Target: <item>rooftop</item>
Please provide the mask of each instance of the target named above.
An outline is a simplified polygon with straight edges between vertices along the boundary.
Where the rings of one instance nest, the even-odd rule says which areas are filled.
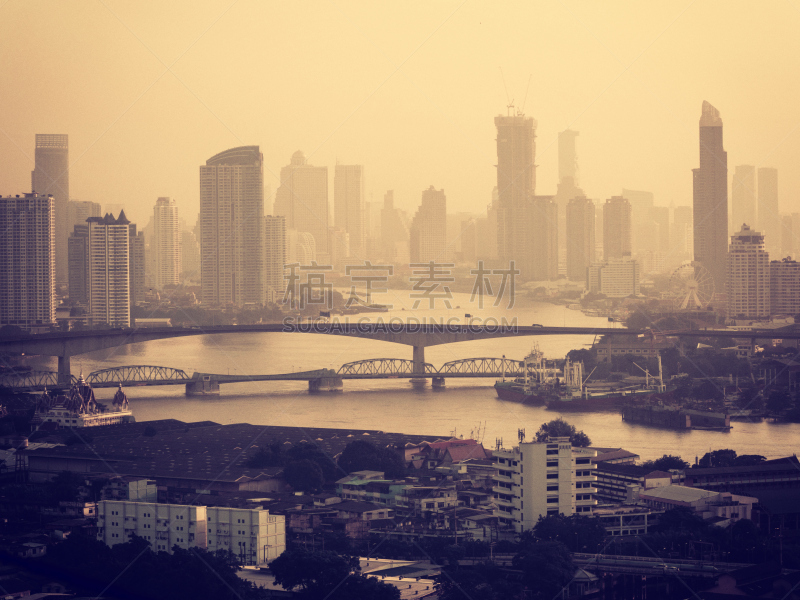
[[[654,500],[659,500],[690,503],[717,496],[720,492],[711,491],[683,486],[677,485],[671,485],[640,491],[640,498],[644,498]]]

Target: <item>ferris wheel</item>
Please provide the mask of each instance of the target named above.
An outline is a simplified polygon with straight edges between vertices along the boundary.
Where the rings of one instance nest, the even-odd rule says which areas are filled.
[[[678,310],[697,310],[706,308],[713,299],[715,290],[714,281],[712,276],[706,267],[695,261],[687,261],[675,270],[670,278],[669,289],[669,294],[674,306]]]

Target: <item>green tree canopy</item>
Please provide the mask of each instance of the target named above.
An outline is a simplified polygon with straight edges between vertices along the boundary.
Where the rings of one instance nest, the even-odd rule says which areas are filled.
[[[338,465],[346,473],[364,470],[382,471],[387,478],[402,477],[405,473],[405,466],[403,458],[398,451],[392,448],[379,448],[367,440],[355,440],[347,445],[338,459]]]
[[[641,466],[655,470],[668,471],[674,469],[685,469],[689,467],[689,464],[680,457],[667,454],[657,459],[643,462]]]
[[[532,598],[539,600],[550,600],[558,596],[574,577],[575,569],[568,548],[560,542],[539,542],[526,544],[512,560],[512,567],[522,571],[522,580],[527,589],[532,593]]]
[[[591,439],[582,431],[577,431],[575,427],[559,417],[541,425],[535,436],[535,441],[539,442],[543,442],[552,437],[569,437],[572,445],[578,447],[587,447],[591,445]]]
[[[325,482],[323,472],[317,463],[308,459],[304,459],[297,461],[292,461],[287,464],[283,472],[285,481],[296,491],[313,492],[320,490]]]
[[[598,518],[575,514],[568,516],[561,515],[540,516],[532,531],[533,535],[541,541],[556,541],[562,543],[572,552],[587,552],[594,553],[601,549],[606,532]]]

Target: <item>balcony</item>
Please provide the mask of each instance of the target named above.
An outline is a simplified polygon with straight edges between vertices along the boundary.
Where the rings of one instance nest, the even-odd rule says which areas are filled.
[[[511,477],[497,474],[493,476],[493,481],[496,482],[510,483],[514,484],[514,479]]]

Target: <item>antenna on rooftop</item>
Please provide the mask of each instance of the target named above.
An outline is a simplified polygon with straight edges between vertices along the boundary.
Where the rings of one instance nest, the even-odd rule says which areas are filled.
[[[518,433],[519,443],[523,443],[525,439],[526,436],[525,429],[518,429]]]
[[[507,106],[508,116],[513,116],[512,111],[514,106],[513,99],[510,99],[502,67],[499,67],[499,71],[500,70],[505,92],[507,99]]]

